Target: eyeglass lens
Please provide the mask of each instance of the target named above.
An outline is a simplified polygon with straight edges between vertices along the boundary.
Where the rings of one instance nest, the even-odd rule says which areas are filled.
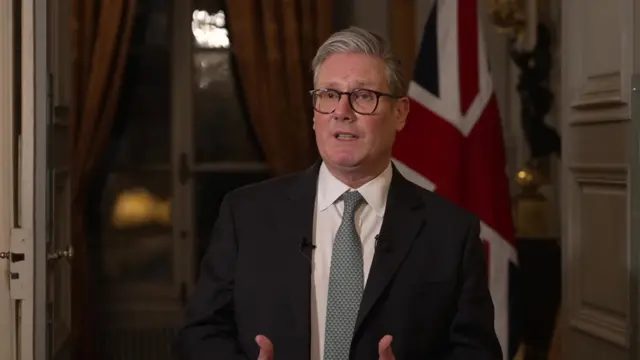
[[[362,114],[370,114],[374,112],[378,101],[378,96],[374,91],[363,89],[358,89],[348,93],[349,102],[353,110]],[[332,113],[336,109],[342,96],[338,91],[327,89],[327,90],[324,89],[313,92],[313,104],[316,111],[327,114]]]

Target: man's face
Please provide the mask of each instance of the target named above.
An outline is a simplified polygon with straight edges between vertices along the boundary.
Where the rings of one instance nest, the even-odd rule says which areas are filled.
[[[377,108],[372,115],[363,115],[356,112],[350,106],[348,96],[342,95],[333,113],[325,114],[316,111],[314,117],[314,128],[319,152],[326,164],[342,171],[359,171],[375,170],[389,162],[396,133],[404,127],[409,107],[408,98],[396,99],[381,95]],[[381,59],[363,54],[351,53],[330,55],[320,67],[315,87],[347,92],[356,89],[367,89],[389,94],[386,67]]]

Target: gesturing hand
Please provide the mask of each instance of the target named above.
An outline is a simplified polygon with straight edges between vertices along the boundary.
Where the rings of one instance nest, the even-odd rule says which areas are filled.
[[[379,360],[395,360],[395,357],[393,353],[391,345],[393,339],[391,335],[386,335],[380,340],[379,345]]]
[[[259,347],[260,351],[257,360],[274,360],[274,348],[272,343],[266,336],[262,335],[257,335],[255,340]]]
[[[257,360],[274,360],[274,348],[272,343],[266,336],[262,335],[257,335],[255,340],[259,347],[260,351]],[[391,335],[386,335],[379,341],[379,360],[395,360],[391,345],[393,339]]]

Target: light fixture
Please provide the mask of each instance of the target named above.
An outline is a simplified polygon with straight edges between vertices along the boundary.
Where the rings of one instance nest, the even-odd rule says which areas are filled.
[[[201,10],[195,10],[192,15],[192,33],[198,45],[205,48],[230,48],[230,43],[228,33],[226,27],[226,16],[222,10],[210,15],[207,11]]]

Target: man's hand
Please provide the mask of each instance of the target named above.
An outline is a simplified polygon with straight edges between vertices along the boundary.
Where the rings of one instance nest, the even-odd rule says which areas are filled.
[[[274,348],[272,343],[266,336],[262,335],[257,335],[255,340],[259,347],[260,351],[257,360],[274,360]]]
[[[258,335],[255,340],[259,347],[260,351],[257,360],[274,360],[274,348],[272,343],[267,337],[262,335]],[[379,360],[396,360],[392,350],[391,346],[392,340],[392,336],[387,335],[383,337],[379,343]]]
[[[391,345],[393,337],[389,335],[386,335],[380,340],[379,345],[379,360],[395,360],[395,357],[393,353]]]

